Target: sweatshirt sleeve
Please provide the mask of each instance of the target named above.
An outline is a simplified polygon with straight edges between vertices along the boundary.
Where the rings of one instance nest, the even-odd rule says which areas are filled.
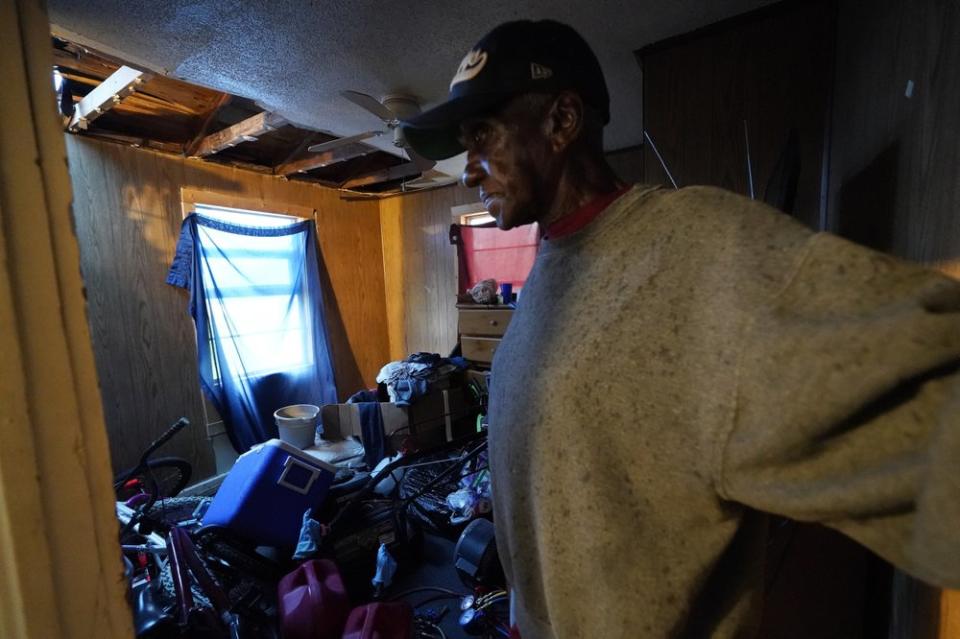
[[[810,238],[800,263],[767,308],[752,318],[742,343],[734,411],[719,454],[718,487],[722,497],[756,509],[804,521],[821,523],[839,530],[916,577],[941,586],[960,587],[960,282],[825,234]]]

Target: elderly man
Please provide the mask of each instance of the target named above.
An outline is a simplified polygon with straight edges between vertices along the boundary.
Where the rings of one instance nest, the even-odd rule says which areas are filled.
[[[516,622],[524,639],[559,637],[635,638],[752,636],[760,603],[767,514],[771,513],[836,528],[922,580],[957,588],[960,581],[960,283],[823,233],[816,234],[766,206],[715,188],[693,187],[675,191],[648,186],[624,187],[602,158],[602,129],[609,119],[608,96],[600,66],[584,40],[571,28],[552,21],[506,23],[485,36],[465,58],[452,81],[449,101],[405,124],[404,132],[413,149],[436,160],[467,150],[464,184],[475,187],[501,229],[538,221],[545,237],[507,334],[494,359],[490,401],[490,440],[498,546],[513,593]]]

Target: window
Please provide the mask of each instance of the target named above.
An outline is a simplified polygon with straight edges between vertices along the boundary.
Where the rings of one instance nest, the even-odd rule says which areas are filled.
[[[202,264],[209,322],[216,326],[208,342],[213,378],[219,383],[222,368],[246,377],[260,377],[275,372],[289,372],[313,366],[312,332],[307,323],[307,317],[303,255],[295,235],[264,236],[236,234],[201,225],[198,230],[205,245],[215,247],[214,251],[207,251]],[[274,229],[298,223],[301,219],[291,216],[200,204],[195,204],[197,215],[224,223],[249,228]],[[218,353],[214,346],[214,334],[224,346]],[[219,357],[229,358],[227,362],[221,362]]]
[[[480,226],[495,223],[495,220],[486,210],[477,212],[466,214],[460,216],[460,224],[466,226]]]
[[[501,283],[511,283],[515,292],[521,289],[532,267],[539,244],[539,231],[536,223],[504,231],[496,228],[494,219],[480,202],[451,207],[451,214],[459,228],[454,234],[457,247],[458,291],[461,293],[468,290],[480,280],[493,279]]]

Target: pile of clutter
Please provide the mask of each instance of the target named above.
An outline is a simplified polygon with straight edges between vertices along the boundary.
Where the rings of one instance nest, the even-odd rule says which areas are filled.
[[[276,583],[276,620],[284,639],[316,637],[368,637],[372,628],[379,629],[378,638],[409,638],[433,636],[445,612],[400,601],[392,590],[396,577],[416,567],[425,530],[457,541],[466,558],[455,562],[469,591],[456,596],[471,596],[469,627],[497,637],[503,632],[502,616],[496,612],[505,598],[490,597],[503,583],[492,535],[490,477],[487,463],[486,434],[481,418],[471,436],[425,449],[408,431],[388,437],[381,431],[380,447],[369,446],[364,432],[364,454],[336,466],[278,438],[265,442],[240,455],[202,518],[201,536],[218,530],[229,536],[249,559],[273,561],[281,577]],[[420,353],[384,367],[378,379],[398,403],[415,396],[463,366],[461,361]],[[357,397],[357,401],[380,399],[370,393]]]

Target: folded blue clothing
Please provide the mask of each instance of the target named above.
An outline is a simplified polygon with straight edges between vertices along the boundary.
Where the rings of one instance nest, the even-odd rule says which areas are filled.
[[[424,395],[428,392],[429,386],[427,381],[422,379],[408,378],[402,378],[394,381],[392,385],[388,388],[393,403],[399,406],[407,406],[417,397]]]

